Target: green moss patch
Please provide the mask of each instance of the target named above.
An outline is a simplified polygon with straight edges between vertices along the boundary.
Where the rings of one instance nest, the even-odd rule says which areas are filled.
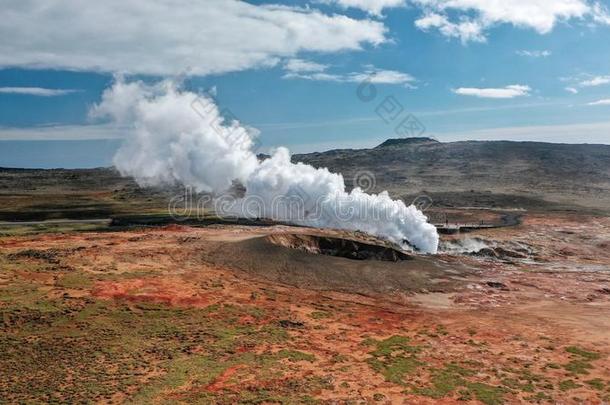
[[[184,402],[229,404],[258,402],[313,403],[312,395],[333,385],[319,375],[298,379],[286,379],[285,375],[295,362],[313,362],[317,359],[311,354],[295,350],[283,350],[274,353],[256,348],[287,344],[291,339],[289,333],[277,323],[241,324],[234,320],[247,315],[259,318],[269,315],[255,306],[241,305],[198,308],[175,308],[153,303],[128,304],[83,298],[49,300],[32,284],[12,284],[1,309],[2,333],[0,337],[0,369],[12,371],[7,378],[0,382],[0,398],[9,403],[76,403],[109,402],[118,394],[129,403],[172,403],[184,396]],[[256,385],[228,396],[225,391],[209,392],[206,387],[228,368],[239,365],[242,375],[255,375],[257,382],[271,381],[269,389],[259,389]],[[68,274],[67,284],[79,285],[81,274]],[[239,387],[239,380],[226,382]]]
[[[504,394],[508,391],[504,388],[482,383],[469,381],[468,378],[474,376],[474,371],[454,363],[450,363],[440,370],[431,372],[431,382],[428,387],[418,388],[413,388],[412,393],[437,399],[440,399],[452,395],[457,392],[461,400],[468,400],[475,398],[487,405],[498,405],[504,403]]]
[[[590,370],[594,368],[591,362],[599,359],[602,357],[599,353],[586,350],[576,346],[570,346],[565,349],[566,352],[571,354],[572,360],[563,366],[565,370],[573,374],[589,374]]]
[[[362,343],[376,348],[371,353],[371,357],[367,361],[373,370],[383,375],[386,380],[398,384],[405,385],[405,377],[413,372],[423,364],[415,356],[420,350],[418,346],[411,346],[409,337],[399,336],[393,336],[382,341],[368,340]]]
[[[586,360],[591,361],[597,360],[601,358],[601,356],[599,353],[585,350],[576,346],[570,346],[565,349],[566,352],[581,357]]]
[[[559,383],[559,389],[562,391],[566,391],[578,388],[582,386],[583,385],[579,384],[576,383],[572,380],[564,380]]]
[[[603,391],[605,387],[603,380],[596,378],[597,379],[592,379],[584,382],[586,383],[586,384],[595,389],[601,391]]]
[[[323,311],[315,311],[309,314],[309,316],[313,319],[317,320],[329,318],[331,317],[331,314],[329,312]]]

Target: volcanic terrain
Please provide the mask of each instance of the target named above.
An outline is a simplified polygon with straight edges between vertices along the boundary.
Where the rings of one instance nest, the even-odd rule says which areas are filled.
[[[464,193],[436,201],[425,211],[442,232],[438,255],[421,255],[359,232],[314,229],[264,221],[230,221],[214,217],[173,219],[163,214],[172,190],[144,190],[108,169],[81,171],[0,170],[3,221],[0,225],[0,304],[2,332],[0,336],[0,403],[208,403],[212,404],[255,403],[505,404],[522,403],[599,404],[610,402],[610,219],[607,214],[607,158],[601,150],[598,163],[587,162],[583,167],[598,167],[598,183],[571,184],[564,195],[549,193],[557,166],[548,166],[534,198],[511,190],[510,179],[493,190],[486,186],[500,180],[489,178],[481,185],[454,183]],[[584,200],[580,206],[575,199],[580,191]]]

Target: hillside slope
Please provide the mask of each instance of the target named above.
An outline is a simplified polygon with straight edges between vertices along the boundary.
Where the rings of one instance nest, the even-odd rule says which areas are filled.
[[[370,175],[374,179],[370,192],[389,191],[392,196],[403,198],[408,204],[421,195],[431,196],[435,207],[483,207],[544,209],[574,209],[605,213],[610,213],[610,145],[574,145],[507,141],[441,143],[429,138],[391,139],[372,149],[339,150],[317,153],[294,155],[293,159],[342,173],[349,188],[353,187],[355,177],[360,178],[364,187]],[[121,213],[166,212],[169,198],[184,193],[180,187],[161,187],[153,189],[141,189],[131,178],[124,178],[113,168],[77,170],[7,169],[0,168],[0,221],[66,218],[104,218]]]
[[[391,194],[408,199],[423,194],[430,195],[438,206],[477,206],[561,208],[588,208],[597,210],[610,211],[610,145],[579,145],[530,142],[490,141],[471,141],[444,143],[428,138],[402,139],[391,139],[372,149],[348,150],[334,150],[326,152],[296,155],[292,159],[343,173],[346,182],[350,187],[369,172],[374,176],[374,192],[388,190]]]

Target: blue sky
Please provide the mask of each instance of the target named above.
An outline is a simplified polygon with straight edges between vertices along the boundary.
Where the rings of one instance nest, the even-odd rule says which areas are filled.
[[[89,118],[88,112],[119,72],[132,80],[154,81],[188,74],[183,87],[193,91],[212,92],[218,103],[240,121],[260,130],[263,149],[283,145],[298,153],[342,147],[368,147],[394,136],[397,123],[411,114],[426,130],[413,132],[446,141],[473,139],[533,140],[572,143],[610,143],[610,21],[606,3],[582,0],[515,0],[509,1],[457,0],[451,3],[441,0],[406,0],[232,1],[157,1],[159,11],[140,0],[113,9],[113,1],[81,11],[86,6],[66,0],[42,8],[40,0],[7,7],[15,22],[0,22],[0,157],[0,166],[47,167],[90,167],[110,164],[114,149],[120,144],[122,132]],[[371,80],[378,96],[366,103],[356,94],[365,79]],[[168,3],[182,10],[167,12]],[[402,111],[394,118],[387,110]],[[63,18],[78,22],[67,26]]]

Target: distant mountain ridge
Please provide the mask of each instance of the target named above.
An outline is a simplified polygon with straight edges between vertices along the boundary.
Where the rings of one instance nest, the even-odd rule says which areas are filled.
[[[380,148],[398,146],[419,144],[432,143],[441,143],[437,140],[432,138],[424,137],[412,137],[410,138],[399,138],[389,139],[385,141],[379,145],[375,147],[375,149]]]
[[[559,144],[537,142],[481,141],[440,142],[432,138],[419,138],[390,139],[371,149],[344,149],[293,155],[292,159],[343,174],[348,189],[353,187],[358,177],[373,178],[372,187],[364,191],[376,193],[386,190],[394,197],[409,203],[419,196],[425,195],[431,198],[435,207],[464,207],[586,210],[610,215],[610,145]],[[62,206],[66,193],[70,195],[70,205],[76,205],[86,210],[98,205],[101,195],[107,200],[99,212],[133,200],[142,205],[165,206],[169,195],[178,191],[167,187],[140,189],[131,178],[122,178],[114,168],[83,169],[0,169],[0,211],[7,211],[5,217],[10,218],[28,194],[32,204],[40,205],[35,209],[41,211],[55,210],[63,212]],[[49,193],[57,194],[58,203],[47,202]],[[259,159],[266,159],[268,155],[259,155]],[[45,195],[44,201],[37,196]]]
[[[476,206],[481,203],[503,206],[509,196],[520,198],[524,207],[535,207],[554,206],[568,208],[590,208],[610,212],[610,145],[568,144],[504,141],[476,141],[440,142],[430,137],[390,139],[371,149],[346,149],[294,155],[292,159],[343,174],[347,184],[351,187],[359,173],[365,172],[374,174],[376,183],[372,193],[387,190],[394,195],[408,199],[421,194],[431,195],[438,204],[451,206],[470,205]]]

